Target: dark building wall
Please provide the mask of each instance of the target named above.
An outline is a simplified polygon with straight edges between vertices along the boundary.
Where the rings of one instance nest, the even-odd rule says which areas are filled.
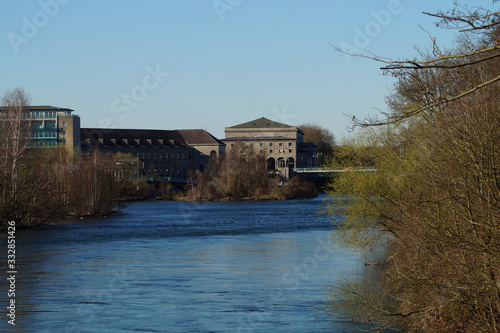
[[[90,153],[92,150],[97,149],[102,152],[115,154],[119,152],[136,156],[139,160],[139,177],[145,177],[157,180],[165,180],[180,181],[186,179],[190,171],[194,171],[199,167],[200,159],[200,153],[195,149],[187,145],[180,134],[176,131],[158,130],[99,129],[93,129],[85,128],[81,130],[81,148],[83,153]]]

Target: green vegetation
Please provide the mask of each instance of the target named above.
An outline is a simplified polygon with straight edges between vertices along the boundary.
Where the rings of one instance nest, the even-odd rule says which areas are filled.
[[[378,329],[391,327],[413,332],[500,332],[500,40],[499,14],[482,9],[469,10],[457,6],[452,12],[435,14],[446,27],[457,28],[463,32],[454,50],[442,51],[434,44],[432,54],[421,53],[421,58],[399,61],[375,58],[386,63],[385,71],[397,78],[394,93],[387,99],[391,111],[384,120],[370,119],[355,122],[363,128],[343,150],[335,163],[339,165],[353,161],[361,165],[369,162],[378,167],[378,173],[345,173],[331,185],[330,194],[342,199],[346,217],[339,226],[334,238],[337,243],[371,255],[382,247],[384,255],[367,265],[368,277],[359,280],[340,277],[342,287],[332,289],[331,311],[350,309],[359,320],[379,323]],[[326,208],[333,217],[339,207],[331,205]]]

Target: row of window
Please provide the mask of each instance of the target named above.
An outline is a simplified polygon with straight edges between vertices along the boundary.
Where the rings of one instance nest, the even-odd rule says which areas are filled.
[[[140,158],[138,159],[147,160],[145,159],[163,162],[164,161],[169,161],[169,159],[175,160],[173,159],[182,160],[191,159],[191,153],[186,154],[185,152],[181,153],[177,153],[133,153],[134,156],[138,156]]]
[[[286,150],[284,149],[279,149],[279,153],[285,153]],[[293,149],[288,149],[288,153],[292,153],[293,151]],[[273,149],[271,149],[270,148],[269,153],[273,153]],[[261,154],[263,151],[264,150],[260,150]]]
[[[55,118],[57,114],[56,111],[31,111],[33,112],[28,112],[27,115],[28,118]]]
[[[259,146],[262,147],[266,144],[264,143],[259,143]],[[280,142],[280,143],[277,144],[281,147],[285,145],[284,144]],[[288,146],[292,146],[293,145],[292,142],[288,142]],[[273,147],[273,143],[271,141],[268,145],[271,147],[272,145]],[[254,147],[254,143],[250,143],[250,146]],[[234,143],[233,144],[232,142],[231,147],[234,147]]]
[[[39,139],[47,138],[47,139],[51,138],[56,139],[57,137],[57,132],[55,131],[42,131],[38,132],[34,132],[32,135],[32,138]]]
[[[149,170],[142,169],[145,174],[146,172],[150,174],[154,173],[160,177],[169,177],[182,178],[186,178],[187,176],[187,169],[160,169],[162,170],[154,169],[147,169]]]

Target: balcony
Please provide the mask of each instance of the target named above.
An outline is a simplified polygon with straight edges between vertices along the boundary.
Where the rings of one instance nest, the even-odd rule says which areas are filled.
[[[57,126],[53,125],[47,125],[43,126],[39,126],[41,127],[36,126],[32,127],[33,131],[46,131],[50,132],[51,131],[58,131]]]

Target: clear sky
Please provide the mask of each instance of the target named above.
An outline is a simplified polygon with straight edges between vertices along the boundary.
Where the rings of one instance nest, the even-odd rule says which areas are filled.
[[[429,38],[419,25],[438,38],[438,43],[450,44],[455,34],[435,28],[434,20],[420,13],[451,9],[454,0],[166,0],[52,0],[26,1],[0,0],[0,76],[0,93],[22,86],[31,97],[31,105],[50,105],[74,109],[82,118],[82,127],[101,127],[163,129],[203,128],[220,138],[224,137],[224,128],[263,116],[293,125],[309,122],[328,128],[339,138],[346,134],[351,121],[344,113],[362,117],[385,108],[384,95],[388,94],[394,82],[388,77],[381,76],[380,64],[362,58],[349,58],[335,50],[332,45],[365,48],[374,53],[396,58],[415,54],[414,45],[429,46]],[[492,0],[479,0],[468,3],[491,7]]]

